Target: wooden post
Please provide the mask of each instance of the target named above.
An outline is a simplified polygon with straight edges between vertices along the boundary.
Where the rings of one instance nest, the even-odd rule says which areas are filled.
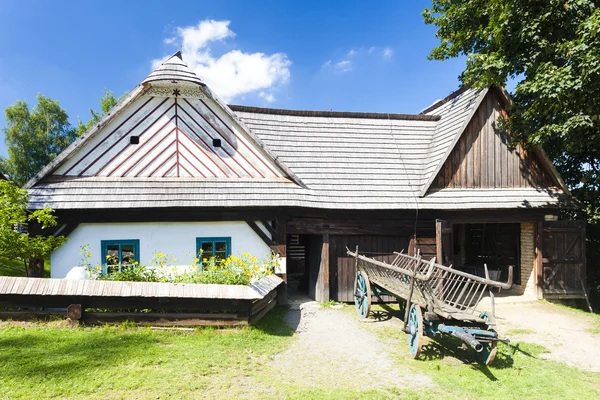
[[[82,308],[81,304],[72,304],[67,307],[67,317],[71,319],[72,320],[77,320],[81,319],[82,315]]]
[[[538,222],[536,226],[535,233],[535,248],[534,271],[536,291],[536,295],[538,299],[543,299],[543,267],[542,263],[543,257],[542,251],[543,237],[543,222]]]
[[[322,302],[330,300],[329,281],[329,274],[330,276],[329,267],[329,234],[323,234],[323,238],[321,250],[321,256],[316,288],[315,296],[315,300]]]
[[[280,215],[275,219],[274,224],[275,233],[272,236],[274,244],[270,246],[270,247],[274,254],[278,254],[283,263],[287,264],[287,219]],[[277,274],[284,282],[277,290],[277,303],[281,305],[288,304],[287,279],[287,268],[283,273]]]
[[[440,264],[444,264],[443,253],[443,229],[444,221],[437,219],[436,220],[436,258]]]

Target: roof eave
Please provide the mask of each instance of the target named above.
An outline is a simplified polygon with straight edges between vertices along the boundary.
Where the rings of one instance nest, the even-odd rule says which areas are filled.
[[[149,86],[140,84],[131,91],[105,115],[96,123],[91,126],[87,131],[74,141],[53,160],[41,170],[23,186],[26,189],[32,188],[39,181],[51,173],[70,157],[82,146],[94,136],[100,130],[109,123],[129,105],[145,92]]]

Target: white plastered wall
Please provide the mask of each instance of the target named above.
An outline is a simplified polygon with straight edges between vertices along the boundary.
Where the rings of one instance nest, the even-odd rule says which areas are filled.
[[[145,265],[151,265],[154,253],[159,252],[172,256],[177,260],[177,265],[191,265],[196,251],[196,237],[231,237],[231,254],[240,255],[245,252],[255,255],[260,259],[264,258],[270,253],[270,249],[250,227],[244,221],[230,221],[228,222],[163,222],[141,223],[82,223],[70,234],[68,242],[51,254],[51,278],[64,278],[69,271],[74,267],[82,264],[82,256],[81,247],[87,244],[91,255],[89,262],[93,265],[101,264],[101,240],[116,240],[139,239],[140,243],[140,264]]]

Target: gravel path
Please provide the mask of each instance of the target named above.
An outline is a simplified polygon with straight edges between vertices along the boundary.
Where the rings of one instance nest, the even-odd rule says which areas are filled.
[[[587,330],[593,327],[593,320],[584,314],[577,313],[554,305],[540,302],[527,302],[523,303],[501,303],[496,305],[496,313],[499,333],[509,338],[513,342],[521,341],[539,344],[550,350],[541,356],[544,358],[559,361],[583,369],[600,373],[600,334],[593,334]],[[520,332],[517,330],[526,330],[530,332]]]
[[[288,371],[287,383],[305,386],[351,389],[403,388],[417,386],[432,385],[430,378],[423,375],[413,374],[396,366],[386,350],[385,346],[373,333],[361,328],[360,322],[341,310],[320,307],[318,303],[310,302],[291,309],[286,316],[286,322],[296,330],[297,338],[290,348],[273,359],[273,366],[282,371]]]

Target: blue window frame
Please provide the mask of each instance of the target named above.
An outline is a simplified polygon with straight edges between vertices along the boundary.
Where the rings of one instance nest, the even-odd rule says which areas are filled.
[[[196,254],[200,254],[200,250],[202,250],[202,254],[198,256],[200,259],[214,257],[218,260],[225,259],[230,256],[231,252],[231,237],[206,237],[202,238],[196,238]]]
[[[139,247],[141,242],[137,239],[130,239],[128,240],[101,240],[101,264],[103,267],[103,272],[109,272],[120,271],[122,266],[132,265],[135,263],[139,263],[140,257]]]

